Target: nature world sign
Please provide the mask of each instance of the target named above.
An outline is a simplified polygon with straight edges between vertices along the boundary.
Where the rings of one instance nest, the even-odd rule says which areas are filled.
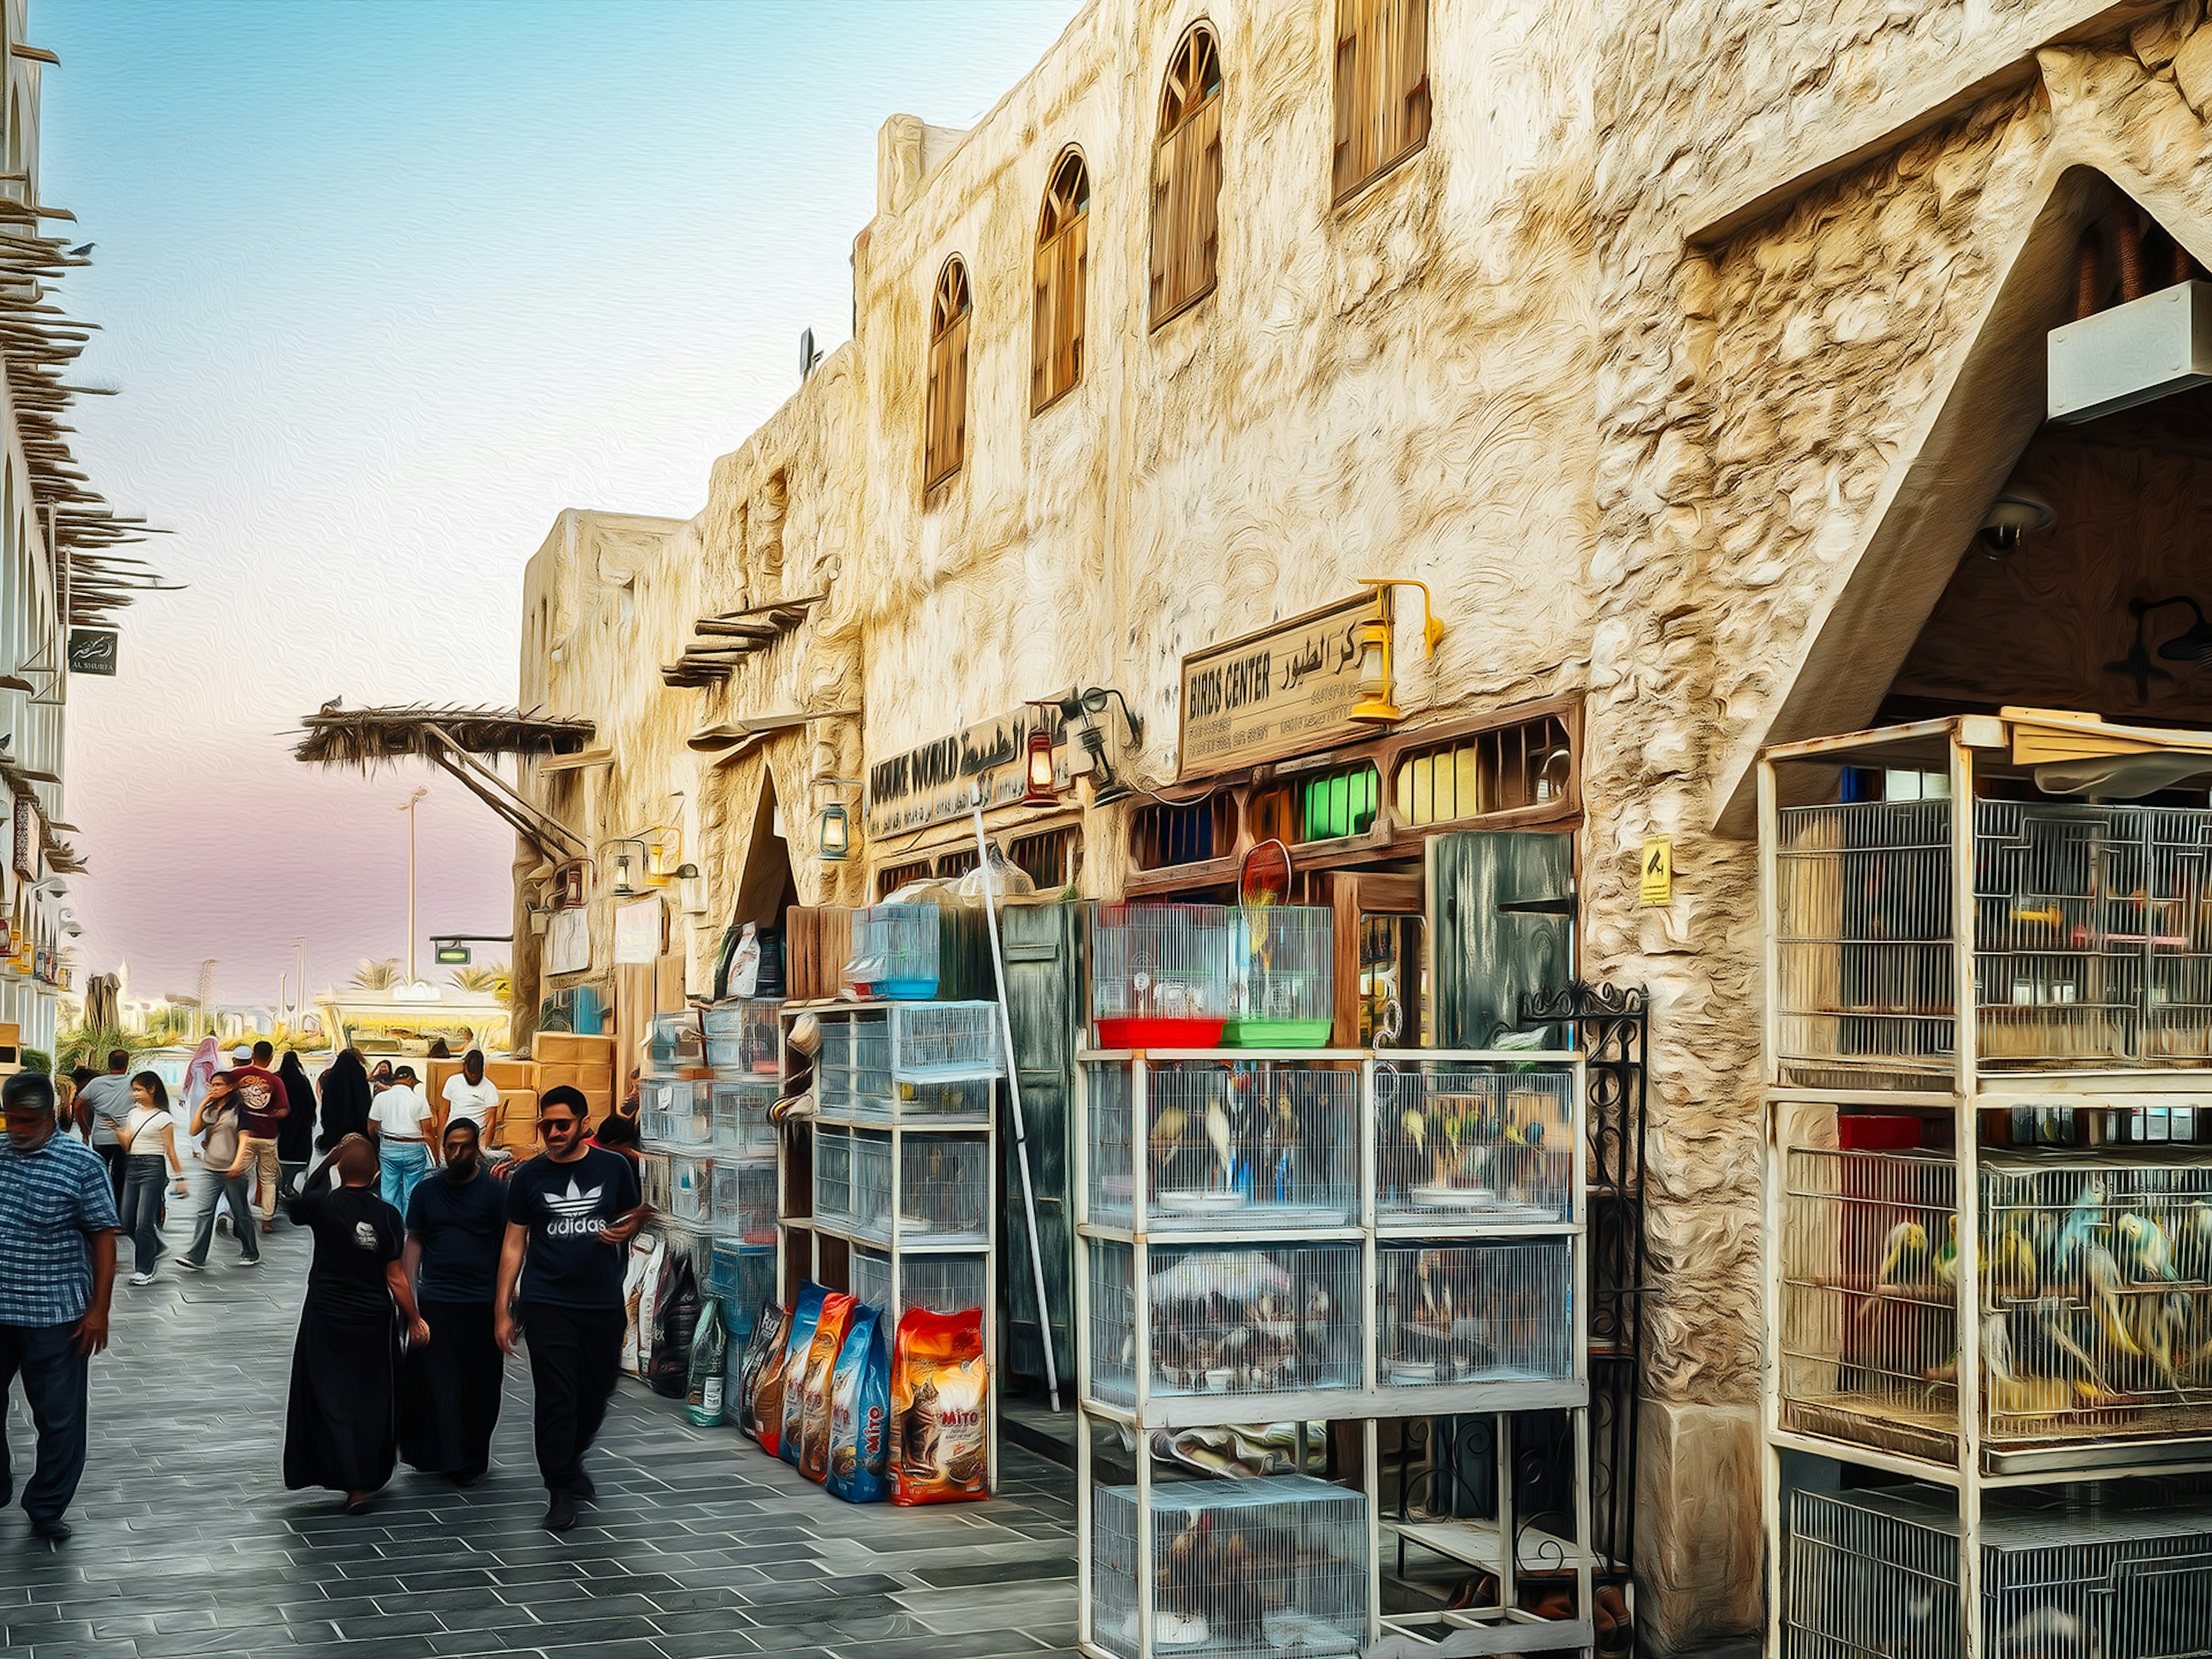
[[[1368,729],[1351,714],[1359,699],[1360,623],[1375,613],[1376,600],[1371,593],[1363,593],[1183,658],[1180,704],[1179,777],[1200,776],[1303,753]]]

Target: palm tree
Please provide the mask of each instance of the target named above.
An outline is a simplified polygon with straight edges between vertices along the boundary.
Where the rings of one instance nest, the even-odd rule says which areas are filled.
[[[395,988],[402,981],[402,968],[398,958],[375,959],[362,958],[349,982],[353,988],[370,991],[384,991]]]
[[[458,968],[450,974],[451,982],[460,990],[492,995],[501,1002],[507,1002],[512,997],[512,973],[509,963],[501,962]]]

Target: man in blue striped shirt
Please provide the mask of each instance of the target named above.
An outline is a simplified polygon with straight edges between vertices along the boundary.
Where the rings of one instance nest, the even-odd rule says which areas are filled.
[[[63,1516],[81,1479],[86,1456],[89,1358],[106,1346],[118,1221],[105,1166],[98,1154],[72,1137],[56,1133],[52,1080],[42,1073],[9,1075],[0,1089],[7,1134],[0,1151],[0,1403],[19,1372],[38,1434],[37,1467],[21,1500],[35,1535],[58,1543],[71,1534]],[[13,1480],[3,1437],[0,1435],[0,1504],[13,1493]]]

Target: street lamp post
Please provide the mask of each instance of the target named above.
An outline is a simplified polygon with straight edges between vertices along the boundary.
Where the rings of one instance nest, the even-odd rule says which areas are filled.
[[[418,787],[412,795],[396,810],[407,813],[409,846],[406,972],[408,984],[412,987],[416,978],[416,863],[415,823],[415,808],[428,793],[427,787]]]

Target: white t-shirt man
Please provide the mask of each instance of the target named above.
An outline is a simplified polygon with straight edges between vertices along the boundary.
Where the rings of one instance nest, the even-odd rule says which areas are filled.
[[[500,1091],[487,1077],[471,1085],[464,1073],[457,1073],[447,1080],[442,1091],[447,1108],[446,1125],[449,1127],[457,1119],[468,1118],[477,1125],[480,1140],[489,1136],[496,1120]]]
[[[388,1140],[424,1140],[426,1127],[433,1114],[428,1103],[412,1084],[400,1082],[374,1097],[370,1116],[382,1139]]]

